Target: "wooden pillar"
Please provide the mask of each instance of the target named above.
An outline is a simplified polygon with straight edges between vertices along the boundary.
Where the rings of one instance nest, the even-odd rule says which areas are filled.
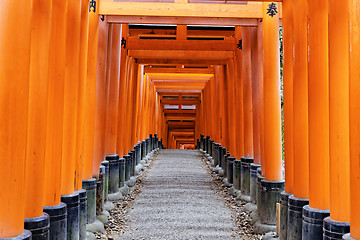
[[[266,161],[265,179],[269,181],[282,181],[282,163],[281,140],[281,116],[280,81],[280,63],[279,40],[279,14],[277,14],[272,17],[266,14],[268,6],[268,4],[263,3],[263,31],[264,65],[264,137]]]
[[[30,68],[29,95],[28,120],[27,129],[26,163],[25,176],[25,218],[32,218],[39,217],[43,214],[44,196],[44,170],[46,135],[46,121],[47,113],[46,109],[47,105],[47,98],[49,70],[49,53],[51,21],[50,20],[52,6],[51,2],[46,1],[34,1],[31,25],[32,30],[31,35]]]
[[[24,225],[24,177],[25,171],[26,139],[25,135],[27,127],[29,87],[30,33],[31,27],[32,3],[29,1],[22,1],[6,0],[1,3],[2,7],[0,11],[0,100],[0,161],[2,172],[2,179],[0,182],[1,193],[0,194],[0,238],[14,237],[23,233]]]
[[[78,91],[79,62],[80,44],[80,4],[75,0],[68,0],[66,19],[67,22],[66,27],[66,66],[65,71],[64,94],[63,138],[62,153],[61,185],[61,195],[69,195],[73,193],[75,189],[74,183],[75,161],[76,120]]]
[[[243,82],[243,106],[244,116],[243,120],[244,124],[244,156],[251,158],[253,157],[253,120],[252,97],[252,80],[251,57],[251,43],[252,39],[251,38],[250,27],[242,27],[242,37],[243,41],[242,42],[243,52],[242,56],[243,56],[242,64]]]
[[[98,176],[99,173],[100,161],[94,158],[95,136],[95,116],[96,94],[96,85],[97,63],[98,37],[98,28],[99,16],[98,12],[99,8],[97,6],[94,13],[93,8],[89,13],[89,17],[88,52],[87,73],[86,92],[85,115],[86,120],[84,126],[84,161],[84,179],[90,179],[94,176]]]
[[[112,24],[111,32],[112,33],[108,35],[111,36],[111,45],[108,49],[108,53],[111,57],[107,67],[109,68],[110,74],[109,82],[107,107],[106,120],[106,125],[105,148],[105,154],[109,155],[117,153],[116,150],[117,124],[118,120],[119,100],[119,91],[120,69],[120,44],[121,24]]]
[[[317,209],[330,209],[329,192],[329,76],[328,53],[328,0],[316,1],[308,0],[309,12],[308,48],[309,63],[308,64],[308,85],[309,117],[309,203],[310,207]]]
[[[349,11],[348,1],[341,2],[329,0],[329,78],[330,100],[330,218],[335,221],[346,222],[350,222],[350,168],[349,131],[349,40],[349,27],[348,23]]]
[[[88,44],[88,29],[89,25],[88,16],[89,11],[88,6],[88,1],[83,0],[85,1],[81,1],[81,5],[80,32],[80,41],[79,64],[79,71],[78,94],[78,109],[77,114],[76,135],[76,139],[75,158],[76,164],[75,168],[80,170],[78,172],[74,173],[75,177],[75,191],[82,189],[83,171],[83,166],[84,162],[83,153],[85,115],[85,102],[87,70]]]
[[[235,139],[236,134],[235,130],[236,110],[236,104],[234,104],[235,100],[235,90],[234,67],[234,61],[235,60],[231,59],[228,61],[227,68],[226,82],[227,88],[226,94],[227,100],[228,114],[228,118],[229,138],[229,143],[227,147],[230,152],[231,156],[236,156],[237,152],[236,151],[236,137]]]
[[[252,112],[253,118],[252,116],[253,126],[253,145],[254,159],[254,163],[259,164],[261,163],[261,157],[260,134],[260,91],[259,84],[260,86],[259,72],[259,68],[262,66],[259,66],[259,55],[258,42],[257,38],[258,36],[258,32],[257,27],[250,28],[251,40],[251,66],[252,72],[251,70],[252,84]]]
[[[356,0],[350,0],[349,10],[350,28],[350,33],[349,37],[350,43],[350,72],[349,70],[350,78],[349,82],[350,96],[350,168],[350,198],[351,206],[350,211],[351,237],[355,239],[360,239],[360,206],[357,201],[360,197],[360,168],[359,164],[360,160],[360,130],[359,132],[360,118],[359,110],[360,108],[360,94],[359,96],[360,88],[360,70],[359,66],[360,62],[360,23],[359,19],[360,11],[360,2]]]
[[[309,195],[309,153],[308,138],[309,140],[308,131],[308,70],[307,33],[307,25],[308,15],[307,2],[304,0],[300,0],[296,1],[293,1],[293,9],[297,11],[293,11],[294,27],[294,59],[293,106],[293,121],[294,119],[293,128],[296,129],[301,129],[301,131],[293,131],[294,142],[293,140],[294,148],[294,169],[297,169],[294,172],[294,196],[303,199],[308,199]]]
[[[60,204],[61,192],[61,168],[63,131],[62,127],[63,123],[64,97],[65,60],[66,38],[66,17],[65,17],[67,1],[57,0],[52,9],[49,60],[49,74],[47,106],[46,143],[45,158],[44,185],[45,189],[44,194],[44,206],[52,206]]]
[[[284,127],[284,141],[285,167],[285,191],[288,193],[293,193],[294,177],[294,168],[293,135],[294,131],[293,124],[293,77],[293,57],[294,59],[293,50],[294,46],[293,41],[293,7],[292,0],[287,0],[283,2],[283,48],[284,52],[283,57],[283,105]]]
[[[239,159],[244,156],[245,139],[244,118],[244,85],[243,76],[244,78],[243,69],[244,64],[243,61],[243,50],[238,45],[235,51],[235,61],[230,61],[234,66],[235,70],[232,77],[235,78],[234,86],[235,92],[233,92],[235,101],[235,112],[231,114],[235,116],[234,130],[229,131],[235,131],[235,143],[234,141],[235,147],[235,158]],[[235,38],[237,44],[241,45],[242,39],[242,27],[236,25],[235,30]],[[233,104],[232,102],[227,104]]]
[[[103,21],[99,21],[98,45],[97,66],[96,95],[95,115],[94,150],[94,159],[97,159],[101,161],[105,159],[106,152],[105,145],[106,134],[107,104],[108,94],[109,96],[108,87],[109,82],[106,73],[109,65],[110,59],[108,59],[109,54],[107,53],[107,49],[111,47],[108,41],[108,36],[110,36],[111,26],[110,28],[105,20]]]

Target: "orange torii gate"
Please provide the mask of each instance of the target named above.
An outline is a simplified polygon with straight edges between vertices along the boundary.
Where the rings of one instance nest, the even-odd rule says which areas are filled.
[[[0,188],[0,238],[13,238],[28,239],[31,234],[23,228],[34,231],[34,222],[42,222],[45,230],[50,220],[50,237],[60,239],[78,239],[84,237],[85,224],[95,222],[95,209],[101,215],[102,203],[95,204],[95,188],[101,196],[103,174],[100,170],[102,161],[117,155],[125,156],[153,141],[152,134],[157,134],[167,148],[194,147],[202,134],[199,145],[213,141],[226,148],[230,154],[245,163],[261,164],[263,198],[258,204],[261,225],[276,225],[276,215],[280,216],[280,239],[339,239],[351,230],[345,239],[360,239],[358,196],[360,170],[359,165],[359,66],[359,1],[309,0],[249,1],[245,4],[229,1],[224,4],[191,3],[179,0],[173,3],[155,2],[121,2],[109,0],[71,0],[33,1],[4,0],[1,11],[0,52],[0,162],[3,172]],[[283,26],[283,92],[285,185],[282,174],[281,111],[279,25]],[[64,219],[67,214],[68,225],[56,228],[52,217],[59,214]],[[85,189],[88,195],[86,214],[78,210]],[[231,28],[204,28],[188,25],[235,26]],[[156,28],[153,24],[166,24],[168,28]],[[177,110],[167,109],[165,105],[177,105]],[[87,215],[87,221],[80,222],[81,213]],[[72,211],[79,211],[78,218],[72,218]],[[280,212],[276,213],[275,206],[280,200]],[[187,105],[195,105],[195,109],[181,109]]]

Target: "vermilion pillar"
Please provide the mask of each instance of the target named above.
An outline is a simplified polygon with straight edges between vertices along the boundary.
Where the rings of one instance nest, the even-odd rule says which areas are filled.
[[[110,54],[110,61],[107,66],[109,68],[110,76],[108,86],[108,95],[106,121],[105,149],[105,154],[110,155],[116,153],[116,147],[117,127],[119,104],[119,91],[120,69],[120,42],[121,24],[112,24],[111,31],[113,31],[109,35],[111,38],[111,44],[108,49],[108,54]]]
[[[279,15],[277,14],[272,17],[265,13],[269,7],[267,3],[264,3],[263,31],[264,66],[264,141],[266,160],[265,179],[269,181],[282,181],[282,164],[281,141],[281,115],[280,82],[280,66],[279,43]]]
[[[251,38],[250,27],[242,27],[242,69],[243,91],[243,110],[244,116],[243,114],[244,130],[244,156],[251,158],[253,157],[253,120],[252,97],[252,80],[251,57],[251,43],[252,39]]]
[[[329,0],[329,73],[330,105],[330,218],[324,219],[324,235],[330,234],[327,232],[337,232],[330,227],[333,226],[340,224],[334,221],[344,222],[341,224],[342,229],[349,232],[350,210],[350,160],[349,137],[349,44],[349,27],[348,23],[349,11],[348,1],[339,2],[333,0]]]
[[[360,197],[360,178],[359,180],[360,172],[360,168],[359,164],[360,160],[360,133],[359,129],[360,121],[360,116],[359,112],[360,106],[360,67],[359,69],[360,61],[360,24],[359,20],[360,10],[360,2],[356,0],[350,0],[349,11],[350,27],[349,31],[350,53],[350,72],[349,70],[350,78],[349,86],[350,92],[350,158],[350,198],[351,206],[350,211],[351,233],[351,237],[355,239],[360,239],[360,206],[357,201]]]
[[[61,190],[62,195],[68,195],[73,193],[75,188],[74,183],[75,161],[76,119],[78,92],[79,61],[80,45],[80,4],[75,0],[68,0],[67,12],[66,17],[67,17],[66,32],[66,65],[65,72],[64,95],[64,104],[63,137],[62,153]]]
[[[96,7],[95,12],[92,9],[89,13],[88,53],[87,70],[86,95],[85,112],[84,137],[84,164],[83,179],[91,179],[93,175],[96,176],[99,174],[99,170],[101,159],[94,159],[94,143],[95,121],[95,114],[96,92],[97,55],[98,45],[98,24],[99,18],[98,11],[99,7]]]
[[[1,3],[2,7],[0,11],[0,87],[0,161],[2,172],[2,179],[0,183],[1,192],[0,195],[0,238],[14,237],[23,233],[24,225],[24,180],[26,148],[26,138],[24,137],[27,127],[29,74],[31,14],[32,10],[32,5],[30,1],[20,1],[6,0]]]
[[[65,16],[67,1],[57,0],[53,5],[52,11],[49,60],[49,72],[48,93],[47,106],[46,143],[45,158],[44,185],[45,189],[44,196],[44,206],[52,206],[60,204],[61,174],[62,145],[63,135],[62,127],[63,123],[64,97],[65,60],[66,36],[66,20]]]
[[[48,86],[50,31],[51,23],[50,19],[52,7],[51,1],[33,1],[33,11],[31,23],[32,28],[31,39],[30,73],[29,92],[29,107],[27,133],[26,162],[25,177],[25,218],[34,218],[39,217],[43,214],[44,196],[44,170],[46,135],[46,131],[47,107],[47,97]]]
[[[81,10],[80,27],[80,39],[79,62],[79,70],[78,93],[78,104],[76,131],[76,137],[75,160],[75,169],[79,169],[79,171],[73,175],[75,175],[75,191],[82,189],[82,182],[83,178],[82,174],[83,170],[83,161],[84,163],[83,152],[85,115],[86,88],[87,68],[87,64],[88,36],[88,15],[89,11],[88,7],[89,1],[81,1],[80,12]]]
[[[308,124],[308,85],[307,40],[307,2],[304,0],[300,0],[296,1],[293,1],[294,35],[294,75],[293,90],[294,88],[293,97],[293,128],[299,130],[294,132],[294,141],[293,139],[294,149],[294,169],[297,169],[294,172],[294,194],[296,198],[308,199],[309,195],[309,169]]]

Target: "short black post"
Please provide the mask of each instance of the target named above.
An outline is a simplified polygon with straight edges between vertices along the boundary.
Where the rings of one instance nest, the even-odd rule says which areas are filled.
[[[146,146],[146,142],[147,141],[143,140],[141,146],[141,160],[143,160],[144,159],[146,155],[146,151],[147,147]]]
[[[136,159],[136,155],[135,150],[131,150],[129,153],[129,154],[131,157],[131,170],[130,175],[133,176],[135,175]]]
[[[67,240],[78,240],[79,238],[79,230],[80,212],[80,208],[79,204],[80,204],[79,194],[75,192],[73,194],[67,195],[62,195],[61,197],[61,201],[65,203],[67,206]]]
[[[250,164],[252,164],[254,160],[253,159],[253,158],[242,157],[241,160],[241,191],[242,195],[249,196],[250,196]]]
[[[61,202],[59,205],[51,206],[44,206],[43,210],[50,216],[50,239],[62,240],[66,240],[67,238],[67,207],[65,203]]]
[[[24,223],[24,228],[32,232],[32,240],[49,240],[50,238],[50,217],[47,213],[43,213],[41,216],[33,218],[25,218]]]
[[[330,210],[323,210],[311,208],[308,204],[303,207],[302,218],[303,216],[302,229],[302,238],[305,239],[322,239],[323,237],[323,219],[329,216],[330,214]]]
[[[86,239],[86,233],[87,215],[87,199],[86,190],[82,189],[78,191],[75,192],[79,193],[79,203],[80,211],[79,230],[79,240]]]
[[[326,217],[323,221],[323,230],[324,228],[323,236],[323,240],[339,240],[343,239],[343,235],[349,233],[350,231],[350,223],[348,222],[341,222],[333,220],[329,217]]]
[[[287,240],[287,232],[288,206],[288,199],[291,194],[284,192],[282,192],[280,198],[280,225],[279,236],[279,240]]]
[[[214,143],[213,146],[214,151],[213,156],[213,167],[216,167],[217,166],[219,162],[218,155],[219,155],[218,153],[220,144],[216,143]]]
[[[309,200],[307,199],[296,198],[294,195],[290,195],[288,199],[288,213],[287,234],[287,239],[292,240],[301,240],[302,238],[302,230],[303,212],[303,208],[304,206],[309,204]]]
[[[105,174],[105,170],[104,166],[100,166],[100,171],[97,179],[96,198],[96,213],[98,216],[103,214],[104,200],[103,196],[104,194],[104,184]]]
[[[210,152],[209,146],[210,142],[209,144],[210,138],[210,136],[207,136],[205,140],[205,150],[208,155]]]
[[[91,179],[85,180],[82,181],[82,187],[85,191],[86,189],[87,201],[87,224],[95,222],[96,218],[96,179],[94,178]]]
[[[119,192],[119,155],[117,154],[113,155],[108,155],[104,158],[109,162],[109,174],[108,193],[110,193],[111,194]]]
[[[204,135],[202,134],[200,134],[200,149],[203,150],[204,150]]]
[[[233,162],[233,185],[236,190],[241,190],[241,162],[240,160],[236,160],[234,161]]]
[[[276,204],[280,202],[280,193],[284,191],[285,187],[285,181],[270,181],[263,179],[261,182],[261,208],[259,212],[260,221],[262,224],[271,225],[276,225]]]
[[[228,157],[227,166],[227,179],[229,184],[233,184],[233,164],[236,159],[235,157]]]
[[[258,215],[260,215],[261,207],[262,209],[261,202],[261,197],[262,199],[261,192],[261,182],[264,178],[265,179],[261,172],[261,168],[260,166],[257,170],[257,191],[256,195],[257,201],[257,209]]]
[[[148,155],[149,154],[151,150],[150,151],[151,145],[151,139],[150,138],[146,138],[146,155]]]
[[[119,186],[120,188],[124,186],[125,180],[125,160],[124,158],[120,158],[119,161]]]
[[[130,179],[131,165],[131,159],[130,155],[125,155],[123,156],[125,160],[125,182],[126,182]]]
[[[106,160],[101,162],[101,165],[105,167],[105,171],[104,188],[104,201],[106,202],[108,199],[109,180],[109,161]]]
[[[257,170],[260,166],[261,165],[257,164],[252,163],[251,165],[250,163],[250,201],[255,204],[256,204],[257,198],[256,199],[257,185]]]
[[[150,148],[149,152],[151,152],[153,149],[153,138],[152,134],[149,135],[150,143]]]

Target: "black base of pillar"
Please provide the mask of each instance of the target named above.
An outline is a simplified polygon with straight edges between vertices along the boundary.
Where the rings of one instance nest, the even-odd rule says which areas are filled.
[[[79,203],[80,205],[79,194],[75,192],[73,194],[67,195],[62,195],[61,197],[61,201],[65,203],[67,206],[67,240],[78,240],[79,238],[79,230],[80,212],[80,208]]]
[[[287,231],[288,205],[288,199],[291,194],[290,193],[282,192],[280,198],[280,222],[279,239],[282,240],[287,240]]]
[[[256,199],[257,185],[257,170],[260,166],[261,165],[252,163],[250,166],[250,201],[255,204],[256,204],[257,198]]]
[[[233,185],[236,190],[241,190],[241,162],[240,160],[236,160],[234,161],[233,162]]]
[[[343,235],[350,232],[350,223],[348,222],[341,222],[333,220],[329,217],[326,217],[323,221],[323,230],[324,228],[323,236],[323,240],[335,240],[339,239],[339,240],[343,239]]]
[[[120,158],[119,161],[119,186],[120,188],[124,186],[125,182],[125,160],[124,158]]]
[[[235,160],[237,160],[233,157],[228,157],[227,166],[227,179],[229,184],[233,184],[233,166]]]
[[[92,179],[83,180],[82,183],[82,187],[85,191],[86,189],[87,201],[87,223],[93,223],[96,219],[96,179],[92,178]]]
[[[109,180],[109,161],[106,160],[101,162],[101,165],[105,167],[105,171],[104,188],[104,201],[106,202],[108,199]]]
[[[265,179],[265,177],[261,175],[261,168],[258,168],[257,173],[257,191],[256,195],[257,201],[257,211],[259,216],[260,214],[260,210],[262,209],[261,202],[261,181]]]
[[[249,158],[243,157],[241,159],[241,192],[243,195],[250,196],[250,163],[251,165],[254,161],[253,158]]]
[[[32,235],[31,231],[24,229],[24,230],[23,234],[13,237],[9,238],[0,238],[3,240],[32,240]]]
[[[330,210],[323,210],[311,208],[309,205],[307,205],[303,207],[303,214],[302,233],[303,239],[322,239],[323,237],[323,219],[329,216],[330,214]]]
[[[80,208],[80,212],[79,229],[79,235],[80,239],[86,239],[86,233],[87,215],[87,199],[86,190],[82,189],[83,190],[76,191],[76,193],[79,193]]]
[[[276,204],[280,202],[280,193],[284,191],[285,186],[285,182],[283,181],[274,181],[262,180],[261,183],[261,197],[260,202],[261,202],[260,206],[261,206],[259,213],[260,221],[263,224],[272,225],[276,225]]]
[[[105,159],[109,162],[109,178],[108,189],[108,193],[111,194],[119,192],[119,155],[115,154],[116,155],[107,155]]]
[[[24,228],[32,232],[32,240],[49,240],[50,238],[50,234],[49,229],[50,231],[50,216],[46,213],[42,213],[44,214],[39,217],[33,218],[25,218],[24,221]]]
[[[308,199],[303,199],[294,197],[294,195],[291,195],[288,200],[288,209],[287,238],[289,240],[301,240],[302,238],[302,216],[303,206],[308,205],[309,201]]]
[[[66,240],[67,238],[67,207],[65,203],[60,203],[59,205],[53,206],[46,206],[43,208],[44,212],[48,214],[50,217],[50,239],[62,240]]]

